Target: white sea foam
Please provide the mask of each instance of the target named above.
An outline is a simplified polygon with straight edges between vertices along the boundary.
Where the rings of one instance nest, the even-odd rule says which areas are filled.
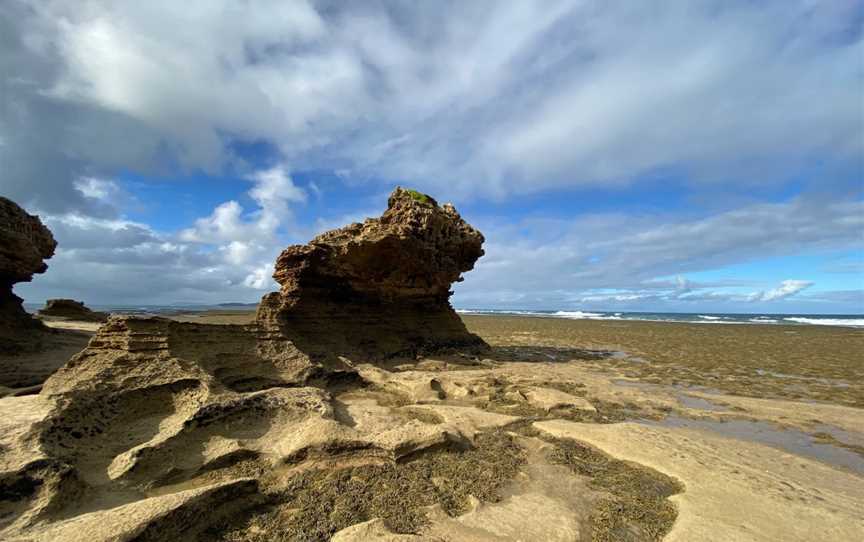
[[[788,317],[783,320],[799,323],[814,325],[827,325],[853,327],[864,327],[864,319],[858,318],[853,319],[819,318],[793,317]]]
[[[557,311],[554,316],[558,316],[570,318],[581,318],[602,317],[603,315],[599,313],[595,313],[579,311]]]
[[[460,314],[471,314],[494,315],[508,315],[531,316],[550,316],[550,314],[542,313],[534,311],[514,310],[479,309],[455,309],[456,312]]]
[[[551,316],[563,318],[574,319],[611,320],[619,320],[624,319],[620,316],[615,315],[611,316],[600,313],[596,313],[580,311],[558,311]]]
[[[620,313],[604,313],[584,311],[559,311],[553,312],[543,311],[490,309],[456,309],[459,314],[512,315],[553,318],[601,320],[626,320],[693,323],[698,324],[767,324],[794,323],[808,325],[829,325],[862,328],[864,324],[864,318],[813,318],[793,316],[782,318],[778,316],[760,316],[748,317],[743,315],[734,317],[705,315],[664,315],[660,313],[653,315],[640,315]]]
[[[681,320],[683,321],[677,321],[679,322],[697,324],[718,324],[735,325],[746,324],[749,322],[743,321],[717,320],[697,321],[688,322]]]

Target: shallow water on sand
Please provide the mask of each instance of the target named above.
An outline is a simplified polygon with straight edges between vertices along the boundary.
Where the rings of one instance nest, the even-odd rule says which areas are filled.
[[[641,420],[637,423],[653,426],[684,428],[702,430],[745,441],[755,442],[778,448],[793,454],[817,460],[830,465],[852,471],[860,475],[864,475],[864,458],[854,452],[835,445],[816,441],[811,435],[799,430],[788,428],[781,428],[768,422],[741,420],[729,420],[725,421],[701,419],[693,419],[676,416],[669,416],[662,420]],[[861,437],[830,426],[820,425],[816,430],[830,434],[840,441],[848,442]]]
[[[728,411],[728,408],[722,405],[715,403],[703,398],[680,393],[676,393],[676,399],[684,406],[688,408],[710,411]]]

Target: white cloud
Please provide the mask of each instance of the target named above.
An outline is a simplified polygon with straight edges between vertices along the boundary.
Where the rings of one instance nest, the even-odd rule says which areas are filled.
[[[255,269],[245,277],[243,282],[245,286],[258,290],[265,290],[272,289],[276,282],[271,278],[274,271],[274,267],[272,263],[265,264]]]
[[[864,203],[854,201],[835,203],[799,198],[786,203],[750,205],[700,218],[684,219],[663,214],[634,216],[613,213],[585,215],[572,219],[533,219],[502,225],[498,220],[471,220],[487,237],[486,254],[455,288],[461,306],[501,306],[503,300],[518,292],[526,296],[530,305],[539,308],[557,307],[565,299],[580,301],[623,301],[615,296],[642,295],[642,307],[649,306],[651,301],[674,301],[689,302],[720,300],[745,301],[749,292],[741,290],[748,284],[696,284],[686,278],[686,274],[721,268],[733,264],[806,252],[860,246],[864,229]],[[670,280],[658,280],[658,277],[677,277]]]
[[[103,179],[99,179],[92,177],[82,177],[74,182],[74,187],[86,197],[108,202],[112,201],[121,191],[120,187],[114,181]]]
[[[233,267],[244,275],[239,283],[249,288],[258,290],[271,288],[276,284],[271,278],[273,261],[285,243],[280,230],[290,223],[293,215],[290,205],[307,203],[307,193],[294,183],[286,167],[280,164],[267,169],[256,171],[246,177],[254,185],[248,192],[249,197],[259,206],[254,211],[247,213],[237,201],[231,200],[218,205],[210,215],[196,220],[193,227],[181,231],[178,236],[181,241],[216,246],[216,252],[225,264]]]
[[[542,305],[560,298],[663,296],[694,300],[726,295],[674,278],[663,289],[650,282],[765,256],[860,243],[864,208],[837,185],[864,165],[860,9],[856,2],[814,3],[810,0],[717,3],[537,1],[339,3],[213,0],[208,2],[15,0],[0,3],[0,73],[8,75],[0,117],[0,193],[44,213],[62,245],[53,267],[75,276],[82,291],[131,296],[145,284],[168,299],[239,293],[271,284],[266,269],[295,227],[292,208],[308,199],[283,166],[258,172],[237,153],[235,143],[262,143],[295,171],[330,170],[346,184],[398,180],[454,199],[508,197],[554,189],[653,182],[667,172],[694,193],[711,182],[750,197],[735,210],[705,215],[704,209],[630,216],[613,213],[582,214],[572,218],[479,223],[488,238],[487,255],[457,290],[461,299]],[[126,197],[113,179],[119,170],[148,176],[166,172],[199,171],[248,175],[255,208],[225,201],[181,233],[162,233],[122,217]],[[760,204],[767,186],[813,172],[806,182],[828,188],[831,200]],[[345,223],[323,215],[310,228],[331,228]],[[353,209],[340,209],[338,214],[362,219]]]
[[[17,180],[7,181],[14,193],[58,207],[87,204],[58,187],[85,173],[97,177],[120,167],[137,171],[158,168],[167,157],[186,167],[213,171],[242,162],[230,146],[236,140],[271,143],[294,168],[338,171],[354,180],[397,179],[454,196],[527,193],[558,187],[631,183],[665,170],[684,172],[689,180],[750,186],[776,182],[818,159],[848,169],[862,166],[861,33],[854,30],[858,9],[852,1],[814,5],[810,0],[712,4],[562,1],[411,3],[318,3],[215,0],[194,5],[167,1],[89,2],[4,3],[5,19],[15,22],[3,69],[17,76],[7,90],[11,104],[0,126],[0,160],[38,190]],[[52,145],[42,144],[39,134],[52,133]]]
[[[257,202],[260,208],[256,226],[258,230],[264,233],[275,231],[289,215],[289,203],[304,203],[308,200],[305,191],[294,184],[285,167],[280,165],[270,169],[256,172],[248,177],[255,183],[255,187],[249,191],[249,195]]]
[[[243,208],[235,199],[219,204],[209,216],[196,220],[194,227],[182,231],[179,236],[183,241],[215,244],[226,243],[236,243],[235,248],[252,240],[265,244],[273,242],[278,229],[291,219],[290,203],[305,203],[307,199],[305,191],[294,184],[285,167],[280,164],[269,169],[255,172],[247,178],[255,184],[248,194],[258,205],[258,209],[246,216]]]
[[[179,236],[181,240],[189,242],[214,243],[248,238],[248,225],[243,222],[242,217],[243,209],[238,202],[232,200],[218,205],[209,216],[196,220],[193,228],[183,230]]]
[[[248,213],[234,200],[219,204],[209,216],[196,220],[193,227],[176,233],[159,233],[144,224],[122,218],[102,218],[75,212],[56,215],[40,213],[60,244],[56,256],[49,261],[51,271],[34,284],[22,284],[17,288],[25,295],[42,297],[73,296],[100,303],[136,302],[144,304],[190,301],[256,300],[262,291],[277,287],[271,277],[275,258],[285,244],[281,230],[291,221],[290,204],[305,203],[306,193],[294,183],[282,165],[249,174],[252,185],[248,195],[259,207]],[[113,195],[123,192],[115,181],[83,177],[76,186],[87,198],[100,200],[110,207],[115,203]]]
[[[788,279],[781,282],[780,286],[771,290],[751,293],[746,299],[751,302],[760,301],[768,302],[785,299],[798,293],[807,288],[811,287],[814,283],[812,281]]]
[[[229,264],[236,265],[241,265],[247,263],[255,251],[255,246],[251,243],[246,243],[239,241],[232,241],[226,245],[220,246],[219,249],[223,253],[226,260]]]

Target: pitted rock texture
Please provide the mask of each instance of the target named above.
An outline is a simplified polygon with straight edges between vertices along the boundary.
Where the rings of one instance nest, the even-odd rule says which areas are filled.
[[[256,506],[303,469],[392,464],[415,453],[456,445],[464,449],[479,431],[511,424],[516,418],[464,407],[423,414],[376,402],[376,397],[400,397],[378,387],[377,380],[362,376],[372,371],[383,380],[388,379],[372,366],[346,364],[342,374],[311,359],[284,337],[260,326],[207,325],[184,323],[166,319],[113,315],[84,349],[46,381],[39,396],[12,398],[21,404],[9,406],[19,419],[9,420],[0,439],[0,538],[14,540],[139,540],[140,533],[195,527],[186,533],[188,539],[210,540],[209,534],[190,535],[217,522],[219,514],[234,514],[239,522]],[[205,499],[203,507],[188,508],[189,498]]]
[[[107,313],[94,311],[87,307],[81,302],[70,299],[50,299],[46,301],[46,306],[38,311],[38,316],[50,317],[54,317],[77,321],[100,322],[106,321],[109,315]]]
[[[482,235],[462,220],[451,206],[440,206],[430,198],[397,188],[383,217],[321,235],[309,245],[287,249],[276,264],[276,276],[283,286],[282,292],[265,297],[256,322],[250,325],[204,325],[166,319],[112,315],[85,347],[47,380],[38,395],[20,404],[41,413],[21,420],[0,442],[0,538],[35,540],[122,540],[175,539],[173,529],[214,527],[224,512],[238,525],[262,503],[289,507],[285,491],[304,469],[394,465],[412,454],[466,450],[480,431],[498,428],[516,420],[511,416],[487,413],[467,405],[443,408],[440,412],[402,409],[403,395],[387,390],[387,372],[363,363],[445,347],[483,347],[486,343],[468,332],[448,303],[450,285],[482,255]],[[45,313],[84,308],[75,302],[53,302]],[[185,531],[186,539],[214,539],[209,533]],[[416,383],[436,394],[435,382]],[[122,516],[123,526],[111,528]]]
[[[4,353],[17,352],[26,346],[33,333],[41,329],[41,324],[24,311],[21,299],[12,293],[13,284],[31,281],[34,274],[46,272],[47,264],[43,261],[52,257],[57,244],[48,228],[44,226],[38,217],[29,214],[14,202],[6,198],[0,197],[0,352]]]
[[[0,254],[0,282],[11,284],[30,281],[34,274],[42,273],[48,268],[44,260],[52,257],[57,244],[48,228],[42,224],[38,216],[30,215],[14,202],[6,198],[0,197]]]
[[[260,325],[280,328],[284,334],[318,354],[323,354],[322,349],[346,356],[372,360],[388,356],[412,354],[448,347],[486,347],[482,340],[468,331],[449,303],[451,284],[461,280],[461,274],[472,269],[477,259],[483,254],[481,233],[463,220],[451,204],[439,205],[432,197],[397,187],[388,200],[388,208],[382,216],[321,234],[306,245],[296,245],[286,248],[276,261],[274,277],[281,286],[280,292],[266,295],[259,306],[257,320]]]

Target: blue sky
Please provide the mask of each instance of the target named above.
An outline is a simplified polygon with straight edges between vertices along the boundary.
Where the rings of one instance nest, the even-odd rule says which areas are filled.
[[[246,2],[80,2],[11,0],[0,5],[0,68],[4,78],[0,124],[0,193],[43,217],[61,243],[47,273],[15,291],[34,304],[50,297],[74,297],[94,304],[253,301],[276,286],[270,277],[274,257],[288,244],[305,242],[319,232],[380,213],[394,185],[412,186],[455,204],[465,218],[485,233],[487,254],[454,290],[457,307],[712,312],[864,313],[864,4],[861,0],[758,2],[614,2],[554,1],[418,3]]]

